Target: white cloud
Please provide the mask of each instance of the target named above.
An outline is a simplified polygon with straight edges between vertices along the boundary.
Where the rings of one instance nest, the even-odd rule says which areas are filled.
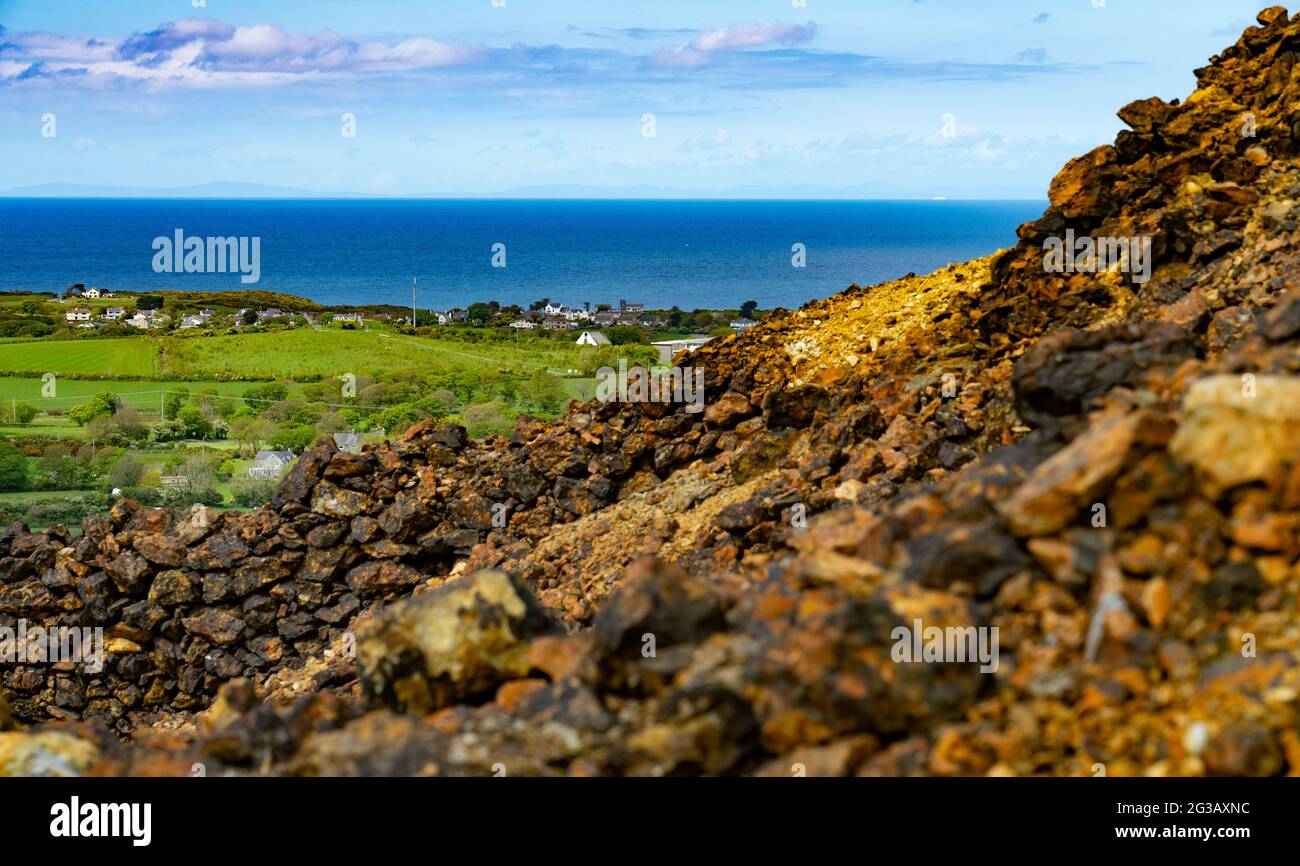
[[[695,68],[709,64],[717,53],[775,45],[797,45],[810,41],[815,34],[816,26],[813,22],[803,25],[792,25],[752,22],[734,25],[701,33],[688,43],[672,48],[663,49],[650,59],[653,65],[669,68]]]

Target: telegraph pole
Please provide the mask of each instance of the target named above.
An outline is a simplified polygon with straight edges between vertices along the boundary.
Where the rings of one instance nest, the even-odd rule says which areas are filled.
[[[417,283],[416,279],[413,275],[412,290],[412,328],[416,327],[416,305]]]

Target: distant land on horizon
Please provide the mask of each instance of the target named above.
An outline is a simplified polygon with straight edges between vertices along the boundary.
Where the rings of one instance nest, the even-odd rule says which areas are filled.
[[[671,189],[652,186],[608,187],[576,185],[545,185],[518,187],[487,193],[457,191],[437,193],[384,194],[341,191],[320,191],[288,186],[221,181],[178,187],[147,187],[62,183],[47,183],[0,190],[0,197],[23,198],[305,199],[453,200],[500,199],[607,200],[734,200],[807,201],[830,200],[863,201],[1046,201],[1040,197],[1026,197],[1019,195],[976,198],[937,195],[928,197],[891,196],[863,185],[839,188],[809,187],[790,187],[778,189],[747,187],[728,189]]]

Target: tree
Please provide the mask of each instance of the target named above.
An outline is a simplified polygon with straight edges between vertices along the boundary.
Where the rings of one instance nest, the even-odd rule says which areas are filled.
[[[37,459],[37,473],[48,487],[55,489],[77,489],[81,483],[82,471],[76,456],[61,444],[57,443],[47,447],[41,457]]]
[[[289,420],[296,424],[315,425],[330,411],[329,407],[321,402],[301,404],[292,414]]]
[[[450,412],[455,400],[454,395],[444,391],[439,391],[427,395],[416,401],[414,405],[424,416],[438,420],[445,418]]]
[[[251,309],[246,309],[241,316],[241,322],[245,325],[253,325],[257,323],[258,319],[257,312]]]
[[[547,415],[559,414],[568,401],[569,397],[560,379],[541,371],[537,371],[528,379],[521,383],[519,387],[520,403],[526,411]]]
[[[216,488],[216,466],[213,460],[203,455],[193,455],[185,458],[175,469],[175,474],[183,477],[187,480],[180,486],[168,491],[167,498],[172,504],[201,503],[212,505],[221,504],[222,496]]]
[[[351,423],[342,411],[334,411],[323,415],[315,425],[320,432],[328,434],[348,432],[353,429]]]
[[[421,419],[421,411],[413,404],[401,404],[386,409],[370,417],[373,426],[384,429],[387,435],[395,435],[405,430]]]
[[[120,457],[109,470],[106,477],[110,488],[127,489],[139,486],[145,474],[145,466],[138,456],[128,451]]]
[[[272,499],[278,490],[281,481],[271,478],[266,479],[246,478],[232,482],[232,496],[235,503],[241,507],[253,508],[266,503]]]
[[[115,414],[120,407],[120,401],[115,395],[109,392],[101,392],[86,403],[75,406],[68,411],[68,417],[76,424],[84,426],[96,418]]]
[[[251,407],[260,411],[270,405],[286,399],[288,395],[288,389],[284,384],[277,382],[269,382],[249,389],[242,395],[246,404]]]
[[[492,309],[487,303],[477,302],[470,305],[467,311],[467,316],[470,321],[481,325],[487,322],[492,314]]]
[[[319,434],[315,428],[308,425],[296,425],[280,428],[270,439],[270,444],[273,449],[289,451],[298,454],[310,446],[315,440]]]
[[[122,405],[112,417],[113,432],[121,439],[133,441],[140,441],[146,439],[148,434],[148,426],[139,410],[129,405]]]
[[[164,305],[164,300],[162,297],[153,295],[142,295],[137,298],[136,305],[137,310],[160,310]]]
[[[636,326],[619,324],[606,329],[606,335],[613,345],[644,344],[648,343],[648,338],[642,330]]]
[[[19,491],[26,490],[30,484],[27,458],[20,450],[7,440],[0,440],[0,490],[11,491]]]
[[[212,432],[211,426],[204,415],[196,406],[183,406],[179,411],[177,418],[184,426],[186,438],[195,439],[206,439]]]
[[[275,432],[274,425],[264,419],[257,418],[252,416],[242,416],[234,419],[231,423],[228,436],[248,450],[254,452],[261,450]]]
[[[578,369],[586,376],[594,376],[600,368],[617,369],[619,361],[623,361],[628,369],[636,367],[651,368],[659,363],[659,354],[657,348],[650,346],[633,345],[611,346],[584,349],[580,357]]]
[[[755,300],[746,300],[741,306],[739,311],[742,318],[753,319],[756,313],[758,305]]]
[[[268,406],[264,407],[263,416],[275,422],[280,423],[291,421],[295,415],[305,404],[303,400],[296,398],[289,398]]]
[[[14,422],[23,425],[30,424],[38,412],[37,408],[25,402],[14,404],[12,413]]]
[[[469,405],[461,413],[461,418],[468,433],[471,437],[478,438],[493,433],[500,433],[508,430],[512,423],[512,419],[504,411],[505,407],[499,401]]]
[[[185,388],[177,388],[168,391],[165,396],[163,411],[163,420],[170,420],[176,419],[181,408],[185,405],[189,398],[189,391]]]

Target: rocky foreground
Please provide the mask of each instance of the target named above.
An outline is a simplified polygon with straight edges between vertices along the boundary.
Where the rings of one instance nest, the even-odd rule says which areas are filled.
[[[35,535],[19,524],[0,534],[0,626],[104,626],[107,658],[99,673],[80,663],[1,665],[0,773],[117,774],[354,774],[1263,775],[1300,774],[1300,230],[1300,23],[1277,6],[1198,74],[1199,88],[1186,102],[1138,101],[1119,112],[1131,129],[1067,166],[1051,185],[1049,209],[1008,252],[920,277],[847,291],[700,350],[684,362],[706,369],[707,411],[662,404],[586,403],[551,424],[521,420],[512,437],[469,442],[460,427],[419,425],[399,440],[354,456],[320,442],[293,468],[272,505],[246,514],[153,510],[125,501],[75,535],[59,527]],[[1001,653],[996,672],[968,663],[896,663],[893,628],[919,620],[942,627],[997,626]],[[1079,237],[1151,237],[1154,272],[1145,284],[1124,273],[1050,273],[1044,267],[1044,243],[1071,230]]]

